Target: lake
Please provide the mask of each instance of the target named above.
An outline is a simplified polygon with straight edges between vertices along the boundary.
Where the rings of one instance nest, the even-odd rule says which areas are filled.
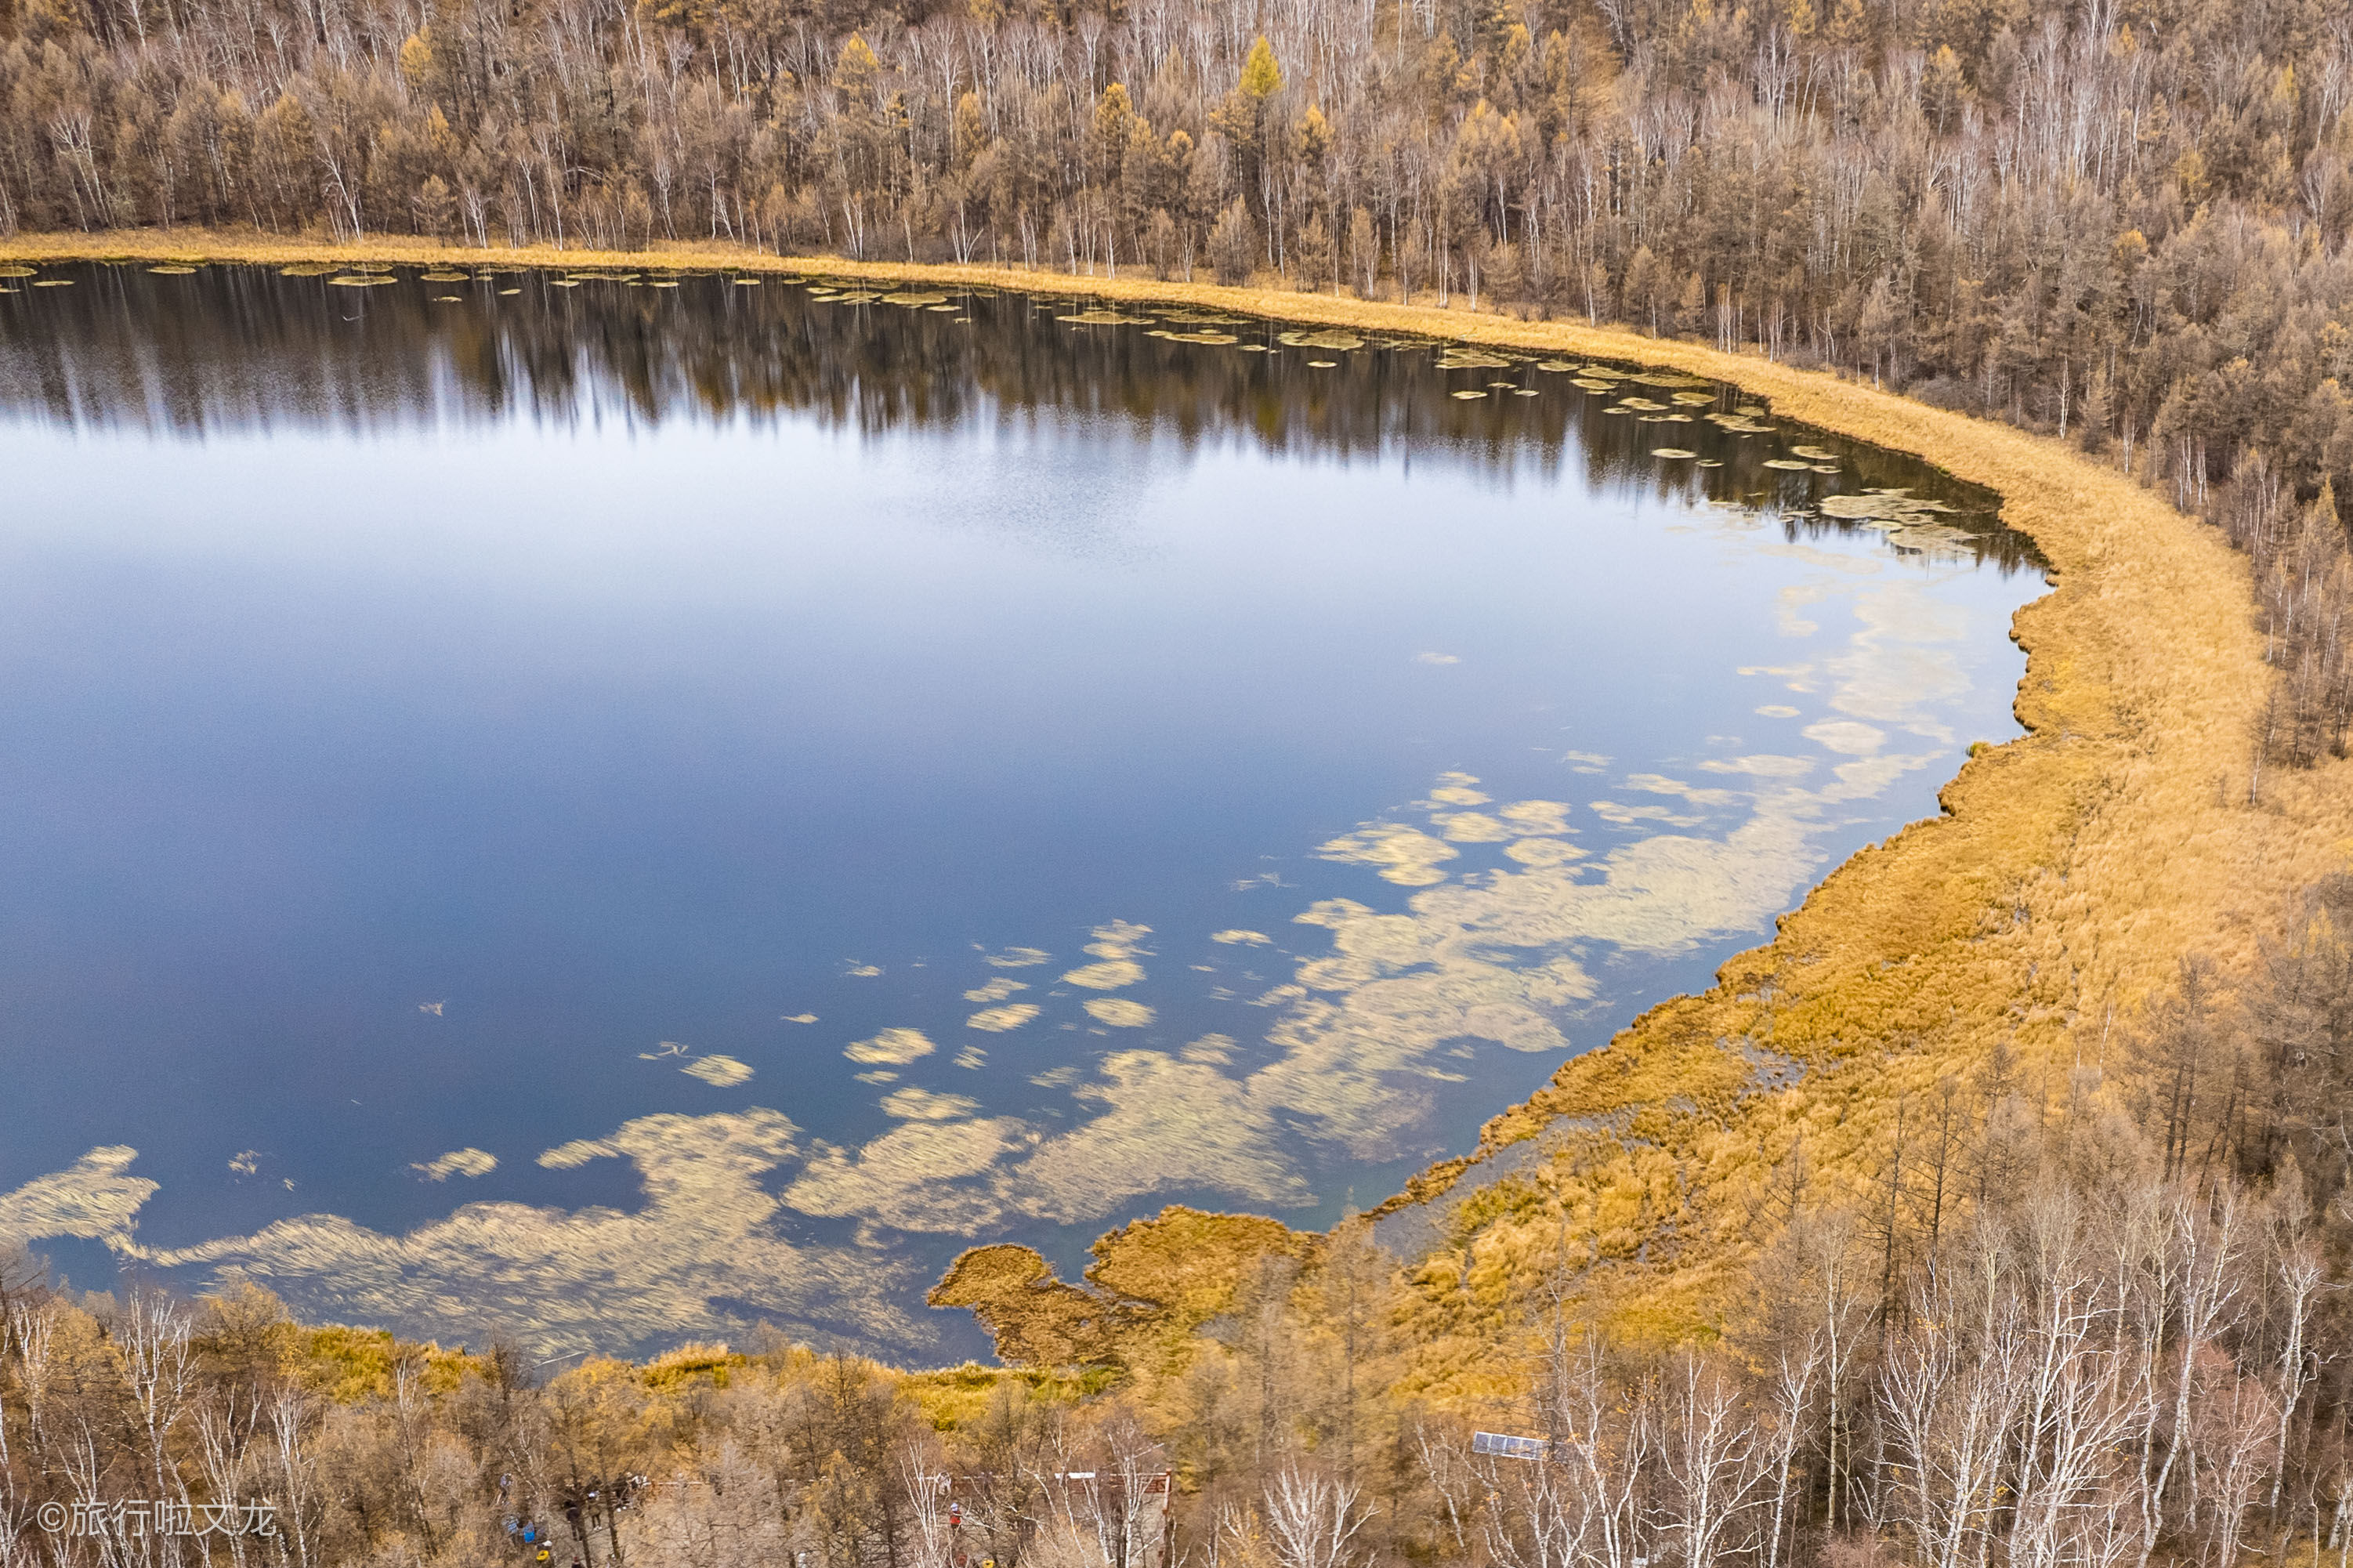
[[[396,270],[375,277],[225,266],[39,268],[0,299],[0,1234],[25,1236],[87,1287],[132,1273],[194,1290],[241,1271],[304,1315],[473,1343],[502,1330],[551,1354],[746,1336],[754,1323],[913,1362],[984,1352],[978,1330],[921,1295],[962,1246],[1021,1240],[1072,1270],[1100,1231],[1174,1202],[1261,1212],[1312,1228],[1377,1202],[1651,1002],[1705,983],[1842,856],[1926,814],[1970,742],[2008,739],[2022,656],[2005,633],[2042,575],[1990,501],[1909,459],[1787,424],[1736,394],[1671,375],[1055,297],[689,276]]]

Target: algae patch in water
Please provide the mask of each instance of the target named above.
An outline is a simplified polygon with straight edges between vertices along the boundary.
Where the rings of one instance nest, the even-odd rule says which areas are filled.
[[[478,1148],[470,1147],[444,1154],[427,1161],[413,1163],[409,1168],[426,1180],[441,1183],[455,1174],[475,1179],[487,1174],[497,1169],[498,1161],[494,1156]]]
[[[749,1081],[754,1075],[754,1068],[737,1059],[724,1054],[712,1054],[699,1057],[681,1067],[680,1071],[714,1086],[730,1087]]]
[[[1128,959],[1114,959],[1085,966],[1065,973],[1061,978],[1065,982],[1093,990],[1114,990],[1136,983],[1145,977],[1142,966]]]
[[[855,1042],[844,1049],[843,1054],[851,1061],[864,1065],[905,1065],[930,1054],[936,1049],[934,1043],[918,1029],[907,1027],[885,1028],[870,1039]]]

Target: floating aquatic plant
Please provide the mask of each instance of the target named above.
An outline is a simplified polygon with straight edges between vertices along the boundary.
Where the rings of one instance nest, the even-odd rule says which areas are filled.
[[[1671,447],[1659,447],[1651,450],[1651,455],[1662,459],[1684,460],[1695,458],[1698,454],[1693,450]]]
[[[1065,982],[1092,990],[1115,990],[1135,983],[1145,978],[1144,969],[1131,959],[1123,957],[1110,959],[1069,971],[1061,977]]]
[[[903,1027],[885,1028],[870,1039],[853,1043],[844,1050],[844,1055],[852,1061],[864,1065],[905,1065],[932,1054],[936,1047],[920,1030]]]

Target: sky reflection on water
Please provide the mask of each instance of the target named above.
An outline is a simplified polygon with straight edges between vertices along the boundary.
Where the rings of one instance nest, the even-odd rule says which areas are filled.
[[[530,278],[346,291],[242,268],[177,278],[81,268],[76,288],[0,298],[0,783],[1,1231],[31,1234],[89,1276],[103,1245],[187,1286],[240,1267],[309,1313],[468,1340],[502,1324],[549,1348],[637,1349],[776,1323],[922,1359],[980,1348],[969,1324],[920,1306],[922,1287],[970,1241],[1023,1239],[1069,1260],[1103,1227],[1176,1200],[1259,1209],[1306,1224],[1377,1200],[1578,1051],[1755,940],[1836,858],[1926,813],[1968,740],[2012,735],[2008,615],[2041,588],[2018,543],[1916,463],[1840,443],[1836,476],[1758,466],[1809,434],[1638,423],[1533,364],[1443,371],[1429,345],[1313,351],[1228,327],[1266,355],[1054,322],[1070,307],[1008,296],[958,302],[969,318],[697,280],[659,294]],[[1970,538],[1914,552],[1808,509],[1878,485],[1951,499]],[[1664,432],[1725,468],[1650,457]]]

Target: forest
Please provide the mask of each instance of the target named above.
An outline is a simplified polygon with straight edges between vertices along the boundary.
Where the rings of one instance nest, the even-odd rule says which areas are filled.
[[[1830,1200],[1793,1149],[1752,1219],[1760,1240],[1719,1333],[1670,1343],[1591,1332],[1577,1305],[1595,1257],[1567,1218],[1462,1358],[1419,1326],[1456,1290],[1443,1259],[1402,1268],[1357,1222],[1314,1237],[1265,1221],[1173,1209],[1103,1240],[1089,1284],[1060,1286],[1019,1247],[972,1252],[935,1297],[977,1303],[1008,1365],[909,1372],[806,1345],[686,1346],[650,1362],[538,1361],[512,1342],[451,1349],[349,1328],[301,1327],[249,1282],[190,1303],[135,1279],[111,1295],[75,1294],[20,1248],[0,1264],[0,1563],[43,1568],[195,1563],[330,1565],[576,1562],[596,1568],[766,1560],[815,1568],[930,1568],[954,1560],[1055,1568],[1464,1563],[1484,1568],[2094,1564],[2345,1562],[2353,1548],[2353,877],[2312,888],[2258,973],[2228,993],[2195,958],[2113,1059],[2056,1075],[2003,1049],[1925,1097],[1874,1183]],[[1522,1457],[1478,1452],[1479,1428],[1536,1440]]]

